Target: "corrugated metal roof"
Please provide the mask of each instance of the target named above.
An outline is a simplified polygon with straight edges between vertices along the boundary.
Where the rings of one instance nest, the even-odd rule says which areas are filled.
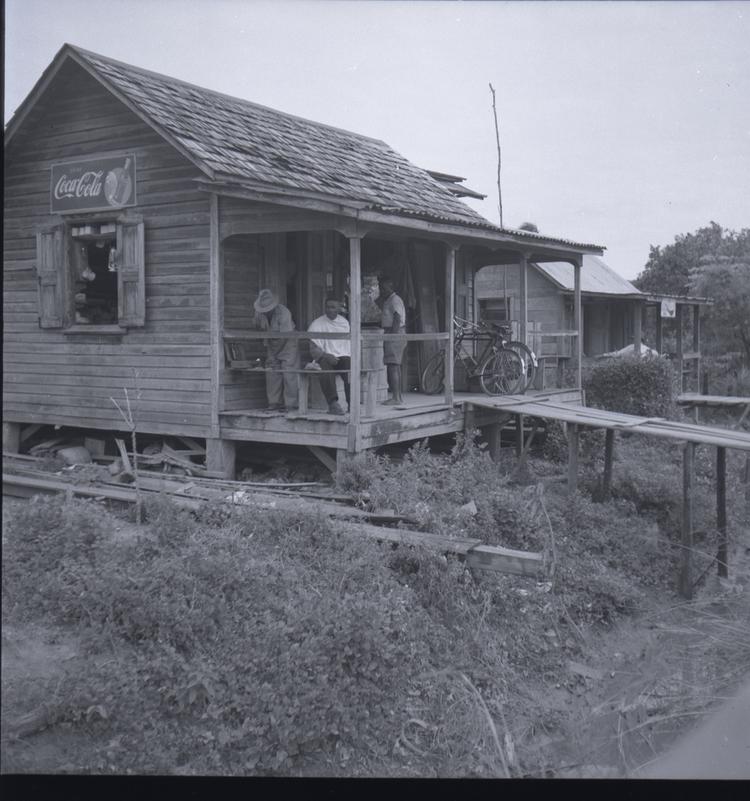
[[[598,256],[584,254],[581,272],[581,292],[617,295],[638,295],[642,294],[634,285],[619,275],[602,260]],[[563,262],[546,262],[536,264],[539,270],[558,284],[563,290],[574,291],[574,269],[571,263]]]

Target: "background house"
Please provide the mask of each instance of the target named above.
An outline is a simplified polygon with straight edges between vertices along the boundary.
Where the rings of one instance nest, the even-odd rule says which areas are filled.
[[[700,308],[710,303],[709,299],[644,293],[614,271],[598,255],[586,254],[583,258],[581,281],[583,324],[582,348],[584,357],[593,358],[631,346],[638,350],[644,340],[644,324],[649,314],[648,345],[660,353],[665,352],[696,378],[700,367]],[[528,278],[528,319],[529,343],[542,360],[549,375],[540,377],[539,383],[552,381],[548,371],[570,360],[574,339],[564,333],[573,329],[573,304],[575,281],[573,266],[565,262],[531,263]],[[478,270],[475,281],[476,314],[483,319],[511,322],[517,335],[520,304],[518,271],[516,265],[493,264]],[[684,324],[689,316],[689,347]],[[665,330],[670,336],[669,347],[665,347]]]

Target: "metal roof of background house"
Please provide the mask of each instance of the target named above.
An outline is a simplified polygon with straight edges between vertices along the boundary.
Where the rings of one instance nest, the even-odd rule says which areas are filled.
[[[627,296],[638,296],[642,294],[634,285],[619,275],[600,258],[593,255],[584,254],[581,275],[581,291],[590,293]],[[535,264],[537,268],[560,286],[563,290],[574,291],[574,270],[572,264],[565,262],[547,262]]]
[[[458,199],[448,186],[400,155],[383,141],[302,118],[128,64],[65,43],[6,127],[6,145],[10,142],[28,112],[68,58],[84,68],[165,137],[210,178],[235,182],[257,189],[309,193],[341,203],[350,202],[378,212],[468,226],[544,245],[561,245],[579,250],[602,251],[603,247],[530,232],[498,227]]]

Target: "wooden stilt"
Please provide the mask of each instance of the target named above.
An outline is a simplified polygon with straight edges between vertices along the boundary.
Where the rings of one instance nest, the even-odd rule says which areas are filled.
[[[500,457],[501,445],[501,432],[502,424],[498,421],[487,426],[487,431],[486,436],[488,444],[488,452],[493,462],[498,462]]]
[[[682,597],[689,600],[693,596],[692,573],[693,526],[693,499],[695,443],[689,442],[684,445],[683,458],[683,494],[681,555],[678,585],[679,592]]]
[[[206,443],[206,468],[211,473],[217,474],[226,479],[234,480],[235,476],[236,442],[218,438],[207,438]]]
[[[578,481],[579,432],[578,424],[571,423],[567,425],[568,447],[568,491],[571,495],[577,491]]]
[[[614,429],[607,429],[605,435],[604,469],[602,483],[601,499],[604,501],[609,500],[611,496],[611,487],[613,467],[614,447],[614,443],[615,433]]]
[[[332,473],[337,473],[339,466],[339,460],[332,457],[321,447],[309,445],[308,448],[315,457]]]
[[[522,470],[525,465],[526,460],[531,447],[538,430],[540,422],[538,418],[533,418],[532,429],[524,445],[521,453],[518,459],[517,470]]]
[[[2,427],[2,448],[4,452],[13,453],[18,453],[20,448],[20,424],[12,422],[3,422]]]
[[[725,579],[728,575],[727,521],[726,506],[726,447],[717,447],[716,454],[716,505],[717,527],[719,541],[717,558],[718,564],[718,575]]]
[[[524,415],[518,414],[516,417],[516,439],[515,446],[516,456],[520,458],[523,452],[523,437]]]
[[[341,477],[342,473],[346,468],[346,466],[350,458],[350,454],[344,449],[337,449],[336,451],[335,474],[337,479]]]

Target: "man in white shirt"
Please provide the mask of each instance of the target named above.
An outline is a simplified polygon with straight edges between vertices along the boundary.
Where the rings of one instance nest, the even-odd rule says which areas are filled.
[[[322,370],[349,370],[351,363],[350,341],[346,339],[310,339],[310,349],[314,362],[318,364]],[[349,334],[350,328],[349,321],[340,314],[342,303],[334,297],[327,297],[325,305],[325,314],[314,320],[308,328],[308,332],[344,333]],[[340,415],[346,414],[339,403],[334,374],[324,373],[319,376],[321,389],[328,405],[328,413]],[[347,406],[350,406],[350,394],[349,373],[342,373]]]

